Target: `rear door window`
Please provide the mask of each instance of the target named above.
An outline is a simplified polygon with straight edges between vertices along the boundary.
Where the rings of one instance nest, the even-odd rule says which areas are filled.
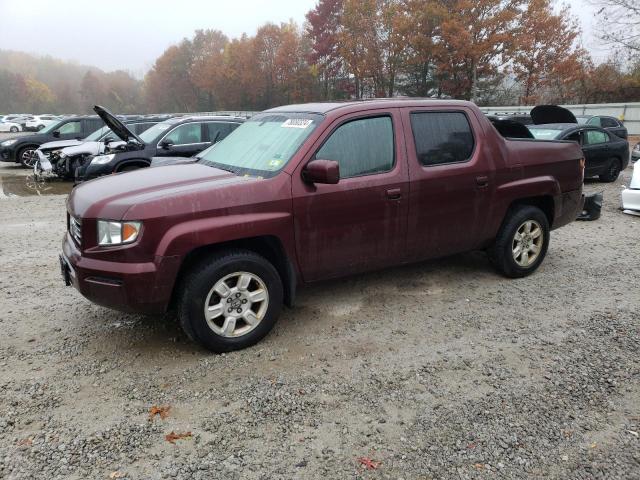
[[[411,124],[418,161],[425,166],[464,162],[470,159],[474,149],[474,139],[470,124],[465,114],[461,112],[415,112],[410,114]]]
[[[617,127],[619,126],[617,121],[615,119],[608,117],[603,117],[601,121],[602,125],[602,127],[606,128]]]
[[[217,142],[221,140],[227,136],[231,132],[230,124],[221,122],[207,122],[206,125],[208,132],[208,140],[211,142]]]
[[[391,116],[379,116],[352,120],[338,127],[329,137],[315,155],[315,159],[332,160],[338,162],[340,169],[340,178],[348,178],[387,172],[393,169],[395,159],[394,150],[394,134]]]

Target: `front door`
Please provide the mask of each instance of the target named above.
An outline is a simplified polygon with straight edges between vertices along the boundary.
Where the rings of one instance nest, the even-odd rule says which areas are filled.
[[[448,111],[435,108],[404,108],[403,113],[408,155],[409,173],[411,180],[407,235],[407,252],[412,260],[432,258],[465,251],[481,246],[492,233],[487,227],[488,210],[495,182],[493,166],[489,157],[483,151],[481,128],[472,110],[464,108]]]
[[[404,257],[408,192],[408,174],[399,113],[395,108],[347,115],[333,122],[319,139],[293,175],[293,205],[297,255],[304,280],[312,281],[360,272],[400,263]],[[340,182],[334,185],[305,183],[302,177],[302,168],[312,159],[336,160],[340,167]]]

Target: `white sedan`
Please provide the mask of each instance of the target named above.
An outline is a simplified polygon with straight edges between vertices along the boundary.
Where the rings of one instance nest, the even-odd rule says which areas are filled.
[[[624,189],[622,193],[622,207],[624,212],[629,214],[640,215],[640,162],[636,162],[633,167],[633,173],[629,187]]]
[[[9,132],[14,133],[22,131],[22,127],[20,124],[11,122],[0,122],[0,132]]]

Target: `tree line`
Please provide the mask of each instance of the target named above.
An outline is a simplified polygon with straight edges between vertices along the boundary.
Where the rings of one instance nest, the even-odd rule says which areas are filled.
[[[597,64],[580,44],[580,28],[567,7],[557,9],[551,0],[318,0],[302,27],[293,22],[278,24],[269,23],[258,28],[255,35],[230,38],[218,30],[197,30],[193,36],[167,48],[141,81],[122,71],[107,73],[95,68],[68,64],[47,58],[39,59],[12,52],[0,52],[0,66],[8,65],[2,59],[12,53],[12,69],[0,68],[0,111],[84,111],[97,102],[121,113],[232,110],[260,110],[277,105],[309,101],[398,96],[414,96],[470,99],[481,105],[556,103],[591,103],[640,100],[640,50],[626,28],[621,47],[624,52]],[[595,0],[605,4],[599,12],[611,22],[616,18],[630,21],[616,9],[616,17],[605,5],[619,0]],[[603,42],[616,43],[613,27],[602,33]]]

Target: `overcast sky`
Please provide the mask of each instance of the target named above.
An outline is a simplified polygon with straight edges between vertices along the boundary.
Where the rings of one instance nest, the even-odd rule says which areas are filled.
[[[315,5],[316,0],[65,0],[0,0],[0,49],[20,50],[96,66],[106,70],[125,69],[140,77],[152,66],[156,58],[170,45],[192,35],[193,31],[200,28],[220,29],[229,37],[239,36],[244,32],[253,35],[259,26],[268,21],[279,23],[292,19],[299,24],[303,24],[305,13]],[[593,36],[594,9],[583,0],[568,0],[574,13],[579,17],[584,31],[583,42],[599,60],[607,55]]]

